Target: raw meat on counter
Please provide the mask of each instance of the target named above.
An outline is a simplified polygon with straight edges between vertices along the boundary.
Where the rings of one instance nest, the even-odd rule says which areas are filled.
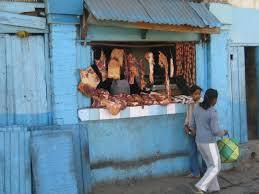
[[[83,94],[87,96],[93,96],[95,94],[96,90],[96,88],[93,88],[86,84],[85,84],[81,81],[78,86],[78,90]]]
[[[157,104],[162,105],[166,105],[170,103],[170,100],[168,100],[168,97],[159,93],[153,92],[151,92],[150,95],[151,97],[156,99]]]
[[[179,95],[181,96],[178,96],[172,97],[172,101],[176,103],[186,104],[190,104],[193,103],[193,100],[191,96]]]
[[[116,115],[117,114],[128,106],[134,106],[155,105],[155,104],[162,105],[167,105],[171,102],[170,101],[166,95],[163,95],[159,93],[153,92],[149,93],[151,94],[145,93],[141,93],[140,95],[136,94],[131,95],[123,94],[116,95],[112,96],[109,92],[101,89],[96,89],[94,90],[81,82],[78,87],[79,90],[84,94],[92,97],[93,101],[92,107],[95,108],[106,108],[112,115]],[[192,103],[192,98],[188,96],[180,95],[182,96],[178,96],[172,97],[172,101],[175,103],[179,103],[186,104]]]

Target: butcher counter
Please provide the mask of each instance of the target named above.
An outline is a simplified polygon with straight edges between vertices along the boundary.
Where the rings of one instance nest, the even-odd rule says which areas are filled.
[[[109,113],[107,109],[101,108],[87,108],[79,109],[78,112],[78,116],[81,122],[88,121],[113,119],[132,118],[142,117],[153,116],[165,115],[176,114],[185,113],[186,111],[186,105],[178,103],[172,103],[164,106],[158,105],[149,105],[132,107],[128,107],[116,115],[113,115]]]

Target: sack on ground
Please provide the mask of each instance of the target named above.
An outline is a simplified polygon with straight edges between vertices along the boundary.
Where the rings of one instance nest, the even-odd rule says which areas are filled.
[[[231,163],[236,162],[240,154],[238,143],[238,141],[236,139],[232,138],[224,138],[222,139],[217,141],[217,143],[222,163]]]

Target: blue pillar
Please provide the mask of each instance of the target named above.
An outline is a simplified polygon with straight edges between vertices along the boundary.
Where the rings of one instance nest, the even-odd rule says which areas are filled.
[[[196,45],[196,81],[197,85],[198,85],[205,91],[207,88],[208,90],[208,44],[203,42],[202,42]]]
[[[76,46],[77,30],[76,25],[51,24],[50,27],[51,36],[50,37],[50,42],[51,48],[50,53],[52,80],[52,91],[53,107],[53,111],[54,123],[59,125],[68,124],[74,124],[78,123],[77,112],[77,89],[78,81],[76,76],[79,72],[77,68],[76,50]]]

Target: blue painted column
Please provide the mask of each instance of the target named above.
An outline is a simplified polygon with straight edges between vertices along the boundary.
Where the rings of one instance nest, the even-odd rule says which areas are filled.
[[[232,102],[231,83],[229,63],[229,44],[228,46],[229,38],[229,31],[223,31],[219,34],[211,35],[211,41],[209,47],[209,55],[208,78],[208,86],[218,90],[219,94],[218,102],[216,106],[219,115],[220,123],[221,128],[228,129],[231,133],[232,129]]]
[[[59,125],[66,124],[73,124],[78,123],[77,114],[77,87],[78,83],[77,76],[78,72],[77,65],[76,42],[77,32],[76,25],[72,25],[50,24],[50,59],[51,63],[52,83],[53,114],[54,123]]]
[[[204,91],[205,92],[208,87],[208,44],[203,42],[202,42],[196,45],[196,81],[197,85],[199,85]]]
[[[256,52],[255,57],[256,55],[256,99],[259,99],[259,47],[256,47],[255,52]],[[256,122],[257,138],[259,138],[259,105],[258,100],[256,105],[257,107],[256,111],[257,109],[256,114]]]
[[[80,81],[80,77],[79,70],[81,69],[85,69],[90,66],[91,66],[92,62],[91,55],[91,46],[87,45],[88,46],[81,45],[81,43],[79,42],[77,42],[77,67],[78,73],[76,73],[76,75],[78,82]],[[82,108],[90,107],[91,105],[91,100],[90,98],[85,96],[80,92],[78,92],[77,95],[78,107],[79,109]]]

